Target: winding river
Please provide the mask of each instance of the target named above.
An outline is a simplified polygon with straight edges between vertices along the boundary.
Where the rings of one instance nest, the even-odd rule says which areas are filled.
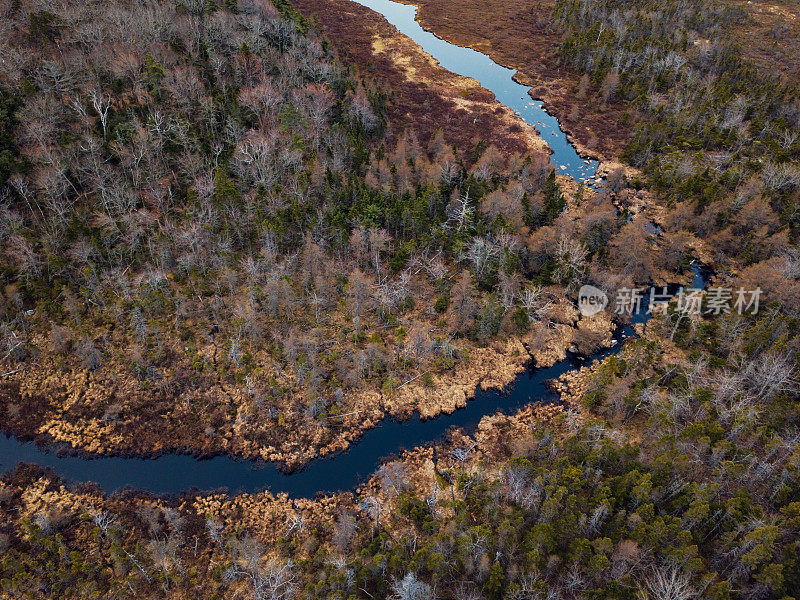
[[[271,463],[235,459],[225,455],[207,459],[197,459],[189,455],[169,454],[153,459],[110,457],[84,458],[77,456],[59,456],[55,453],[44,451],[31,442],[21,443],[13,437],[0,436],[0,473],[22,461],[52,468],[60,476],[71,481],[95,481],[106,493],[128,487],[160,494],[177,494],[194,488],[205,491],[226,488],[232,492],[252,492],[267,488],[274,493],[285,492],[291,497],[312,497],[319,492],[334,492],[353,489],[379,467],[381,459],[439,439],[453,426],[460,427],[469,432],[473,431],[482,417],[497,411],[510,412],[530,402],[555,402],[558,396],[546,388],[545,382],[581,365],[576,359],[571,358],[546,369],[529,370],[518,377],[507,393],[478,391],[474,400],[468,402],[466,408],[436,418],[423,421],[416,415],[403,422],[385,418],[376,428],[368,431],[346,452],[312,461],[303,471],[287,475]],[[605,353],[616,351],[621,343]]]
[[[127,487],[163,495],[176,494],[193,490],[208,491],[223,489],[236,493],[257,491],[268,489],[275,493],[284,492],[293,498],[313,497],[318,493],[336,492],[354,489],[379,467],[382,459],[397,454],[403,450],[440,440],[451,427],[458,427],[469,433],[473,433],[482,417],[499,412],[510,413],[532,402],[547,403],[559,401],[557,395],[547,387],[546,382],[584,364],[582,357],[571,355],[549,368],[530,369],[519,375],[506,391],[477,391],[475,398],[454,413],[423,421],[416,415],[402,423],[388,418],[368,432],[346,452],[314,460],[302,471],[286,475],[272,463],[236,459],[225,455],[209,459],[198,459],[190,455],[169,454],[153,459],[135,458],[62,456],[55,452],[42,449],[32,442],[24,442],[0,434],[0,473],[7,471],[20,462],[32,463],[52,468],[56,474],[71,482],[95,482],[103,491],[112,492]],[[614,337],[616,344],[591,356],[589,360],[604,358],[619,351],[625,339],[634,335],[633,327],[626,325],[618,328]],[[692,287],[704,289],[709,273],[695,264]],[[633,322],[644,322],[648,317],[643,313],[633,317]]]
[[[468,432],[474,431],[481,418],[499,411],[512,412],[530,402],[557,402],[557,396],[547,388],[546,382],[584,364],[579,358],[571,356],[549,368],[529,370],[520,375],[507,391],[478,391],[474,400],[452,414],[423,421],[417,415],[403,422],[387,419],[368,432],[347,452],[315,460],[303,471],[288,475],[269,462],[239,460],[225,455],[205,460],[182,454],[169,454],[153,459],[66,456],[39,448],[36,444],[0,434],[0,474],[21,462],[32,463],[53,469],[56,474],[72,482],[94,482],[104,491],[111,492],[127,487],[165,495],[193,491],[208,491],[225,489],[232,493],[251,492],[268,489],[275,493],[285,492],[291,497],[312,497],[317,494],[353,489],[375,471],[383,458],[411,448],[438,440],[452,427],[459,427]],[[528,88],[512,80],[514,71],[494,63],[489,57],[474,50],[450,44],[425,31],[415,20],[416,8],[387,0],[357,0],[361,4],[381,13],[403,33],[407,35],[449,70],[475,79],[495,94],[499,101],[515,110],[523,119],[537,128],[553,150],[552,162],[561,172],[579,180],[590,180],[596,175],[597,163],[580,157],[559,126],[557,119],[543,110],[541,102],[531,100]],[[634,335],[631,326],[624,326],[617,329],[615,346],[593,355],[588,359],[602,358],[619,351],[624,338]],[[694,287],[704,287],[705,279],[700,269],[695,267]]]

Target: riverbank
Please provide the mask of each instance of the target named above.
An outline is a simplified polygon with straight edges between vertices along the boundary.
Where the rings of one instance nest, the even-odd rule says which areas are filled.
[[[81,513],[130,507],[158,507],[163,510],[172,507],[184,514],[195,514],[228,527],[245,530],[271,543],[277,543],[295,517],[302,516],[306,526],[329,528],[341,512],[358,509],[357,499],[371,496],[388,502],[395,495],[390,482],[391,473],[402,474],[403,479],[394,484],[423,493],[433,482],[432,475],[452,472],[459,468],[481,464],[484,459],[496,463],[504,459],[510,449],[520,449],[531,429],[553,427],[559,430],[564,422],[565,407],[557,404],[530,404],[510,414],[495,414],[483,416],[472,434],[455,429],[444,439],[414,447],[385,458],[385,462],[354,489],[335,493],[322,493],[299,497],[280,491],[264,489],[259,491],[233,494],[220,490],[209,493],[199,493],[190,489],[164,494],[159,494],[136,488],[109,493],[102,492],[96,484],[88,482],[71,482],[61,477],[51,469],[29,464],[23,465],[0,477],[0,510],[11,486],[26,491],[19,499],[23,502],[18,511],[20,518],[29,518],[56,510]],[[458,450],[468,450],[461,458]]]
[[[438,518],[453,514],[445,499],[466,496],[456,484],[459,475],[477,472],[496,478],[500,471],[502,458],[512,449],[522,449],[531,427],[558,427],[563,418],[560,407],[527,408],[515,415],[487,417],[474,437],[455,434],[436,450],[428,446],[404,453],[385,465],[355,492],[294,499],[280,493],[263,492],[235,495],[186,493],[165,498],[132,490],[107,495],[90,485],[71,485],[36,466],[22,466],[0,480],[0,550],[14,557],[29,551],[28,541],[57,535],[62,548],[66,547],[71,561],[88,555],[105,568],[87,574],[80,564],[72,572],[81,572],[82,585],[114,586],[109,565],[125,574],[125,580],[135,597],[145,597],[145,590],[156,590],[160,598],[211,597],[222,588],[227,597],[243,597],[250,589],[230,573],[229,564],[247,564],[243,558],[269,547],[271,561],[279,550],[291,552],[293,565],[305,565],[291,579],[300,580],[308,569],[324,569],[324,563],[347,556],[371,538],[402,539],[409,527],[398,511],[404,498],[427,498],[433,493],[432,505]],[[7,570],[18,568],[19,563],[8,559],[2,565]],[[166,558],[159,563],[159,549],[166,549]],[[514,444],[508,436],[518,437],[522,444]],[[22,583],[40,574],[34,571]]]
[[[374,79],[381,87],[391,90],[389,102],[389,138],[394,139],[408,129],[413,130],[421,143],[427,143],[437,131],[441,131],[446,141],[462,150],[472,148],[480,141],[493,145],[507,155],[517,153],[521,155],[548,153],[547,146],[533,128],[514,115],[513,111],[499,102],[475,80],[457,75],[440,66],[433,58],[389,24],[383,16],[350,0],[298,0],[295,4],[304,15],[317,17],[322,35],[330,39],[339,53],[360,70],[363,76]],[[464,157],[469,165],[469,153],[464,151]]]
[[[423,27],[451,43],[475,49],[488,55],[498,63],[518,71],[516,78],[519,82],[532,88],[532,96],[542,100],[546,109],[558,117],[570,140],[583,155],[595,157],[602,162],[612,160],[620,154],[631,131],[623,122],[625,107],[612,101],[604,102],[594,96],[597,90],[587,89],[584,94],[579,90],[581,77],[559,64],[557,50],[560,43],[560,34],[552,23],[553,0],[525,4],[492,0],[478,2],[474,0],[456,0],[452,2],[441,2],[437,0],[397,0],[418,7],[418,20]]]
[[[0,384],[0,413],[3,417],[4,430],[23,440],[34,440],[41,445],[62,444],[60,451],[88,458],[99,455],[113,457],[155,457],[176,453],[206,458],[224,455],[275,462],[287,473],[301,469],[312,460],[346,451],[367,432],[386,419],[402,420],[410,418],[416,413],[423,419],[431,419],[463,409],[478,391],[503,391],[529,366],[545,368],[565,359],[577,336],[582,333],[603,347],[611,346],[614,325],[605,313],[595,317],[579,319],[575,308],[563,300],[560,320],[552,328],[541,322],[524,335],[469,348],[469,359],[461,362],[451,371],[430,373],[424,382],[418,377],[393,391],[369,390],[354,394],[349,400],[351,414],[330,440],[324,440],[325,428],[295,430],[288,434],[282,445],[261,447],[248,440],[248,430],[235,422],[215,435],[196,431],[179,403],[160,416],[143,414],[114,419],[92,416],[91,406],[119,403],[122,415],[129,412],[120,396],[122,389],[128,389],[127,402],[135,402],[130,394],[152,399],[153,389],[117,388],[100,373],[85,371],[58,373],[42,366],[27,366]],[[76,405],[84,406],[85,417],[74,418]],[[205,391],[213,396],[215,387]]]

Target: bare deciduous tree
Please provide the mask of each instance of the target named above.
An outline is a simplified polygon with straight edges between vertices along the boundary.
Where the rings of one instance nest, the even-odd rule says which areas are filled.
[[[225,573],[225,579],[231,581],[238,578],[242,578],[249,581],[252,587],[252,600],[287,600],[294,597],[296,590],[294,567],[293,561],[282,561],[277,559],[265,557],[264,546],[253,538],[247,538],[243,540],[237,540],[234,545],[234,564]]]
[[[687,576],[673,566],[667,567],[653,567],[644,580],[638,595],[641,600],[689,600],[696,597],[696,593]]]
[[[401,580],[396,580],[392,586],[393,593],[392,600],[434,600],[436,596],[431,586],[417,578],[415,574],[410,572]]]

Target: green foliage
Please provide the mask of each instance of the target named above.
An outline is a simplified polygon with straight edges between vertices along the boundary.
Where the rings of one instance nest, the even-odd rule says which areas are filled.
[[[474,331],[475,338],[480,342],[484,342],[495,335],[499,332],[503,316],[505,312],[500,304],[495,300],[494,295],[490,295],[479,310],[475,320]]]
[[[272,0],[272,4],[276,7],[281,17],[292,21],[297,24],[298,31],[302,32],[306,32],[309,27],[308,21],[300,11],[296,8],[288,0]]]
[[[423,533],[432,534],[438,529],[438,525],[424,502],[410,493],[403,493],[398,500],[398,507],[400,514],[410,519]]]
[[[62,26],[58,17],[53,13],[46,11],[29,12],[29,35],[32,41],[40,43],[47,42],[53,42],[58,38],[59,32],[59,28]]]
[[[154,58],[152,54],[148,52],[145,56],[145,63],[144,65],[145,75],[150,88],[151,93],[158,94],[158,88],[161,81],[166,75],[166,68]]]
[[[21,107],[21,99],[6,89],[0,86],[0,186],[6,183],[8,179],[20,166],[20,161],[14,137],[17,125],[16,111]]]
[[[561,215],[566,208],[567,204],[556,178],[555,170],[552,170],[546,180],[543,192],[544,194],[544,204],[541,213],[533,217],[533,223],[537,226],[551,225],[557,217]]]
[[[486,583],[486,591],[489,599],[498,600],[502,597],[505,584],[504,570],[499,563],[495,562],[490,569],[488,579]]]
[[[240,204],[242,200],[242,194],[220,166],[215,170],[214,177],[214,191],[213,198],[216,203],[223,204]]]
[[[514,311],[512,315],[513,320],[517,328],[521,331],[527,331],[529,327],[530,323],[530,318],[527,311],[523,308],[519,308]]]

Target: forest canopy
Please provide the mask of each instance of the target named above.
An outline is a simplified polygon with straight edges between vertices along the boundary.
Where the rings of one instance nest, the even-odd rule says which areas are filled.
[[[558,39],[558,67],[569,71],[586,111],[614,107],[628,136],[619,162],[603,164],[601,186],[586,187],[557,172],[544,152],[508,153],[495,137],[457,144],[440,128],[428,137],[427,106],[400,107],[393,80],[347,52],[349,40],[326,39],[326,22],[284,0],[13,1],[0,6],[0,372],[0,429],[91,455],[220,454],[269,460],[292,470],[358,442],[359,435],[387,418],[431,418],[463,408],[479,389],[502,390],[533,365],[584,364],[548,384],[559,399],[485,417],[473,434],[452,430],[445,439],[389,457],[358,490],[309,499],[273,494],[186,493],[168,499],[130,490],[105,495],[91,485],[72,485],[35,466],[20,466],[0,479],[0,596],[11,598],[456,599],[793,600],[800,590],[800,381],[798,211],[800,196],[800,96],[796,83],[765,70],[736,39],[752,17],[743,4],[726,0],[556,0],[544,29]],[[714,285],[763,291],[759,312],[686,315],[672,303],[618,347],[621,315],[583,316],[576,307],[577,290],[587,284],[612,297],[618,290],[688,282],[699,261],[706,263]],[[465,102],[439,100],[436,110],[452,117]],[[603,347],[603,360],[584,361]]]

